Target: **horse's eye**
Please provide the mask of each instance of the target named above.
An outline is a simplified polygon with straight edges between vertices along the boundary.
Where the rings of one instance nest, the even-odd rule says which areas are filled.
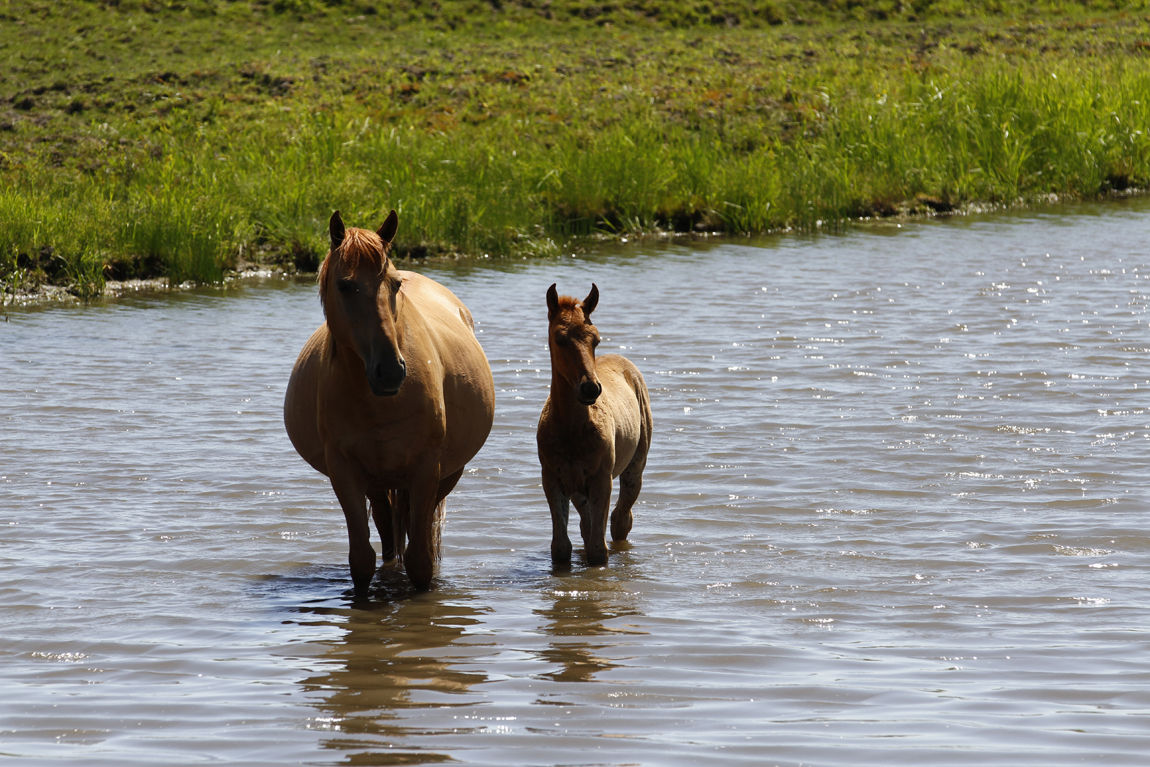
[[[359,291],[358,283],[354,280],[345,278],[337,281],[337,288],[342,295],[349,296],[357,294]]]
[[[597,347],[600,343],[600,339],[597,335],[592,338],[592,344],[593,348]]]
[[[555,334],[555,341],[558,345],[566,347],[571,344],[570,338],[568,336],[561,334]]]

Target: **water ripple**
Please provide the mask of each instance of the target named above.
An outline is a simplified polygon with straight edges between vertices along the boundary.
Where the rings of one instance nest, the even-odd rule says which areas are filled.
[[[1150,382],[1150,257],[1144,241],[1150,214],[1145,202],[1077,210],[1075,215],[1030,214],[861,230],[844,236],[630,247],[583,258],[427,267],[469,303],[495,374],[498,413],[491,437],[449,500],[444,559],[436,591],[413,594],[400,570],[384,568],[367,600],[349,590],[342,515],[326,482],[294,455],[281,426],[282,393],[297,349],[321,318],[313,284],[278,283],[137,299],[87,308],[14,311],[0,329],[5,375],[0,381],[0,598],[5,601],[0,750],[26,764],[294,763],[641,764],[933,765],[987,762],[1048,767],[1104,758],[1109,765],[1140,765],[1150,745],[1150,667],[1145,622],[1150,536],[1146,529]],[[631,542],[613,546],[610,567],[553,572],[533,432],[549,381],[544,292],[551,283],[580,296],[594,280],[602,293],[596,316],[606,347],[634,358],[651,387],[656,432]]]

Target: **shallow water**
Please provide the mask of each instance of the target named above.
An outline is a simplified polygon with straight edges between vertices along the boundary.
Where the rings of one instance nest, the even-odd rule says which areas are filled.
[[[0,691],[0,755],[20,765],[300,764],[761,765],[1143,764],[1150,749],[1150,280],[1150,202],[858,229],[849,234],[713,244],[627,246],[586,258],[427,269],[469,303],[496,376],[496,427],[449,501],[444,557],[436,590],[412,595],[399,574],[383,570],[369,602],[351,599],[342,516],[326,481],[295,456],[281,426],[281,400],[293,358],[322,315],[313,285],[279,282],[73,308],[14,311],[0,325]],[[533,430],[549,379],[543,292],[553,282],[581,297],[594,280],[603,294],[595,317],[605,344],[637,361],[651,389],[656,433],[631,542],[613,548],[610,567],[551,573],[548,515],[539,482]]]

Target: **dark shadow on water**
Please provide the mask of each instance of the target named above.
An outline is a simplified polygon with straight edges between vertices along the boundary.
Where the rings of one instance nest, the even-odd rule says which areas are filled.
[[[338,604],[345,601],[352,594],[347,568],[330,565],[315,565],[297,568],[293,571],[263,575],[253,580],[248,587],[249,592],[276,607],[289,611],[301,604]]]
[[[413,588],[401,565],[391,563],[378,569],[367,591],[360,593],[353,588],[347,565],[317,565],[300,568],[293,572],[264,575],[255,580],[250,590],[256,595],[285,607],[300,604],[310,605],[327,603],[343,605],[352,608],[374,611],[433,592],[446,585],[438,578],[429,592]]]

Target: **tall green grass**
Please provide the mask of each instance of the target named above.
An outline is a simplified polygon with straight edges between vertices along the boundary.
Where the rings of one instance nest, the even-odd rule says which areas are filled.
[[[565,49],[552,37],[527,47],[487,40],[469,50],[476,60],[451,56],[452,34],[417,39],[427,50],[390,68],[358,49],[239,68],[235,79],[225,72],[185,73],[186,88],[145,115],[108,113],[74,129],[108,151],[70,159],[50,155],[44,135],[23,122],[14,131],[28,140],[24,155],[9,148],[0,169],[0,277],[11,288],[38,278],[70,284],[81,294],[97,293],[106,278],[161,275],[173,283],[215,281],[244,262],[283,263],[313,269],[323,251],[326,218],[338,207],[349,223],[374,227],[389,206],[401,213],[400,252],[548,253],[586,234],[705,230],[736,233],[840,227],[852,218],[980,203],[1011,205],[1055,196],[1083,198],[1150,184],[1150,69],[1145,55],[946,57],[933,64],[898,48],[870,66],[863,52],[842,59],[831,52],[780,73],[756,62],[731,64],[759,46],[785,45],[776,35],[718,30],[699,40],[676,33],[623,34]],[[685,69],[703,72],[696,83],[661,76],[664,60],[691,57]],[[874,45],[856,30],[851,44]],[[289,81],[287,96],[274,90]]]

